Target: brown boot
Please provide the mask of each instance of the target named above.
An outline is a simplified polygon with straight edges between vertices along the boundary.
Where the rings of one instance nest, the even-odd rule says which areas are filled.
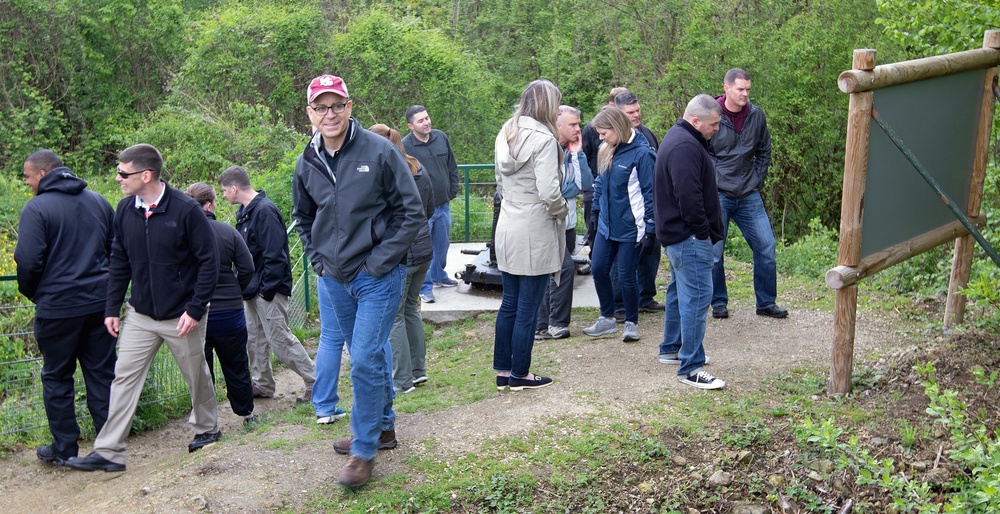
[[[372,471],[374,464],[374,459],[369,460],[365,460],[355,456],[350,456],[346,464],[340,473],[338,483],[343,486],[352,489],[356,489],[364,486],[371,477]]]
[[[395,449],[398,445],[394,430],[383,430],[380,435],[378,447],[378,450]],[[354,438],[353,436],[348,436],[334,442],[333,446],[336,453],[346,455],[350,453],[351,443]]]

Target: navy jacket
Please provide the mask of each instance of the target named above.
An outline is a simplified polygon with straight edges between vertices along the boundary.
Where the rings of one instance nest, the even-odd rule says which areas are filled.
[[[285,223],[282,215],[276,205],[260,190],[253,200],[245,207],[241,206],[237,211],[236,229],[242,235],[253,258],[255,270],[250,289],[255,290],[265,301],[272,301],[277,293],[291,296],[293,283],[291,272],[290,255]]]
[[[419,140],[411,133],[406,135],[402,140],[406,152],[417,159],[424,167],[431,181],[435,200],[439,206],[449,202],[456,197],[460,186],[457,163],[447,135],[439,130],[433,129],[426,143]]]
[[[623,242],[637,242],[647,233],[654,234],[654,213],[652,191],[652,179],[656,157],[645,138],[639,131],[633,131],[634,136],[630,142],[623,141],[616,147],[609,169],[599,173],[594,185],[593,210],[599,212],[597,231],[608,240]]]
[[[685,120],[681,119],[667,133],[657,153],[654,175],[654,200],[656,215],[656,237],[665,246],[676,244],[693,235],[698,239],[710,239],[713,244],[722,238],[721,212],[712,157],[708,149],[708,144],[703,135]]]
[[[36,316],[40,318],[67,318],[102,312],[105,304],[114,212],[106,199],[100,195],[86,189],[87,183],[66,167],[58,167],[48,172],[39,182],[37,194],[22,208],[14,257],[16,263],[19,292],[36,304]]]
[[[215,291],[219,266],[214,233],[202,208],[195,200],[164,182],[165,191],[162,200],[147,218],[143,209],[135,206],[135,195],[128,196],[119,202],[115,213],[107,298],[105,308],[105,317],[119,317],[126,292],[131,282],[131,294],[129,302],[136,311],[157,320],[167,320],[180,317],[185,312],[195,320],[201,320]]]

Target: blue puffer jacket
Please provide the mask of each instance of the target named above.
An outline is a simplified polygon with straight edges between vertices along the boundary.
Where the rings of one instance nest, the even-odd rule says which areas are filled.
[[[615,151],[609,169],[599,173],[594,185],[594,209],[599,211],[597,231],[606,239],[621,242],[637,242],[646,234],[655,234],[652,182],[655,155],[643,135],[633,130],[634,135],[630,141],[619,144]]]

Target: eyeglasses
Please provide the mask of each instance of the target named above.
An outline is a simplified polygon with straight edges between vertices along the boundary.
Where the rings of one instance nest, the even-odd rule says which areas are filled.
[[[123,171],[120,167],[116,166],[116,170],[119,177],[126,179],[133,175],[140,174],[146,171],[152,171],[151,169],[147,169],[139,171],[133,172],[127,172]]]
[[[337,103],[329,106],[323,105],[314,105],[309,107],[319,116],[322,117],[326,116],[329,111],[331,111],[335,114],[339,114],[344,112],[347,106],[348,102],[341,103]]]

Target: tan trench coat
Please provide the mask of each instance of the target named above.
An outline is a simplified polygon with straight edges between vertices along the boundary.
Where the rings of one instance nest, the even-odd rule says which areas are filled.
[[[511,146],[506,139],[506,129],[511,123],[511,119],[505,123],[495,141],[496,184],[503,195],[495,236],[497,262],[499,270],[516,275],[531,276],[551,274],[560,270],[565,250],[565,219],[568,212],[567,203],[560,193],[564,174],[559,165],[559,145],[551,131],[535,119],[521,115],[518,121],[518,134]]]

